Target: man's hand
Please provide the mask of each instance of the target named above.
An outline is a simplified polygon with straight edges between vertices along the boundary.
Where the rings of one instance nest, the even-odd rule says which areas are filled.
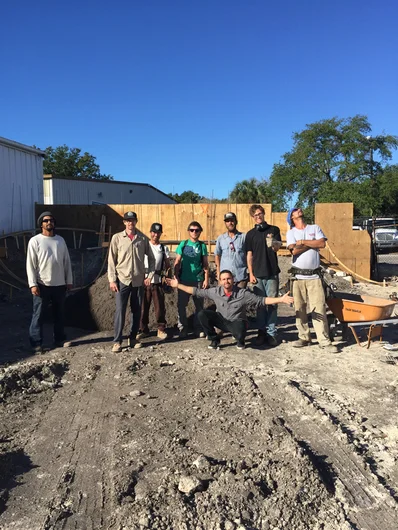
[[[290,291],[289,291],[283,295],[280,299],[281,303],[284,303],[289,305],[294,303],[294,299],[291,295],[290,297]]]
[[[144,279],[144,285],[146,286],[150,286],[151,282],[151,278],[147,277],[149,278]]]
[[[204,280],[202,284],[202,288],[205,289],[209,288],[209,282],[208,280]]]
[[[66,287],[67,291],[68,291],[72,290],[73,286],[73,284],[67,284]]]
[[[257,282],[257,280],[255,276],[253,275],[255,274],[250,273],[249,276],[249,282],[253,284],[256,284]]]
[[[281,242],[277,240],[273,240],[272,246],[272,250],[275,252],[278,252],[282,245],[282,242]]]
[[[32,288],[31,286],[31,291],[32,295],[36,296],[40,296],[40,290],[38,286],[33,286]]]
[[[178,288],[179,283],[177,279],[175,278],[172,279],[166,278],[166,282],[168,286],[170,286],[174,288]]]
[[[109,283],[110,289],[113,292],[119,292],[118,286],[116,282],[111,282]]]

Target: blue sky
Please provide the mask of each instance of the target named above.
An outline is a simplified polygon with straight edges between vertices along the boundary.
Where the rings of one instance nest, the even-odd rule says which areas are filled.
[[[110,173],[118,180],[146,182],[166,192],[180,192],[190,189],[204,196],[226,197],[238,181],[252,177],[269,177],[273,166],[292,145],[292,133],[303,129],[308,123],[335,116],[342,118],[360,114],[368,115],[374,133],[398,134],[398,33],[396,27],[398,3],[393,0],[376,2],[368,0],[283,0],[271,2],[256,0],[182,0],[78,1],[58,2],[22,0],[16,3],[4,2],[0,12],[0,49],[2,81],[0,85],[0,135],[29,145],[78,147],[95,155],[103,173]]]

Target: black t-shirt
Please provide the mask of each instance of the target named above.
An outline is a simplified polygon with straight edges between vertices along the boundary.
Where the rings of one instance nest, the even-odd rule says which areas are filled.
[[[272,234],[273,238],[278,241],[281,241],[280,229],[276,226],[270,225],[264,222],[264,229],[261,231],[255,228],[251,229],[246,235],[245,244],[246,251],[250,251],[253,253],[252,262],[253,273],[255,277],[267,279],[278,274],[280,271],[278,264],[277,254],[271,248],[267,247],[266,238],[268,234]]]

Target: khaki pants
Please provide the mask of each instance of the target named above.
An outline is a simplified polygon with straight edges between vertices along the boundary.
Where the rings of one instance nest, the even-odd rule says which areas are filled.
[[[325,304],[325,298],[321,280],[319,278],[307,280],[295,280],[293,283],[293,291],[294,303],[296,314],[296,326],[298,330],[299,339],[306,341],[310,341],[310,332],[307,313],[311,312],[312,323],[320,346],[325,346],[331,343],[329,335]]]

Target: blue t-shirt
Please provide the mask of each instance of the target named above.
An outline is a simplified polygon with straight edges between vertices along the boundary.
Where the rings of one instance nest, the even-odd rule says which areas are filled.
[[[247,265],[245,247],[245,234],[238,231],[231,239],[227,232],[219,236],[216,242],[215,255],[220,256],[220,272],[223,270],[228,270],[232,272],[235,282],[239,282],[248,278],[247,269]]]
[[[206,244],[202,242],[193,242],[190,240],[180,242],[175,253],[182,256],[181,263],[181,269],[180,280],[183,282],[196,282],[204,280],[204,275],[202,257],[208,255]]]

